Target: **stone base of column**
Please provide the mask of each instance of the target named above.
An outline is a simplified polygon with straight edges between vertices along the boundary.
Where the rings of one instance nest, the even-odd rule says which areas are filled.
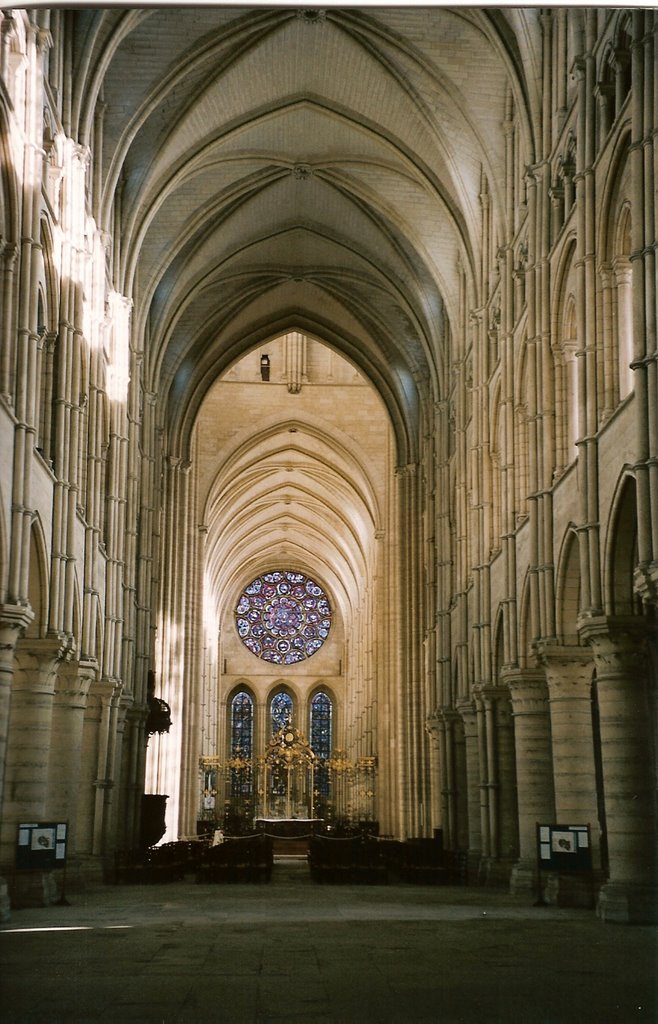
[[[658,892],[656,887],[637,885],[630,883],[609,883],[604,885],[599,894],[597,906],[597,916],[606,922],[623,923],[652,924],[658,923]]]
[[[481,884],[494,888],[509,888],[511,875],[514,865],[512,861],[495,858],[485,858],[481,861],[480,868],[480,876]]]
[[[13,875],[9,882],[9,894],[12,908],[25,908],[50,906],[56,903],[61,893],[61,880],[55,872],[49,872],[33,871]]]
[[[11,920],[11,906],[9,896],[9,892],[7,880],[0,876],[0,923],[5,923]]]
[[[538,887],[537,867],[534,861],[529,861],[519,860],[512,868],[510,876],[509,890],[512,895],[532,896],[536,898],[540,895]]]
[[[72,891],[82,890],[89,884],[103,884],[109,881],[114,881],[113,877],[108,877],[109,873],[103,857],[83,854],[75,856],[71,873],[72,883]],[[69,870],[67,866],[67,889],[69,886]]]
[[[547,904],[563,907],[575,908],[594,909],[596,902],[596,895],[602,879],[592,876],[568,875],[552,873],[547,876],[544,898]]]
[[[467,874],[467,883],[477,885],[482,884],[481,875],[482,854],[478,851],[469,851],[466,856]]]

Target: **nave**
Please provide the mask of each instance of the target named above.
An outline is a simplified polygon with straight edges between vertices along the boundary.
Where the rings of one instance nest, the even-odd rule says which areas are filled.
[[[657,1011],[655,970],[656,930],[650,926],[602,928],[591,911],[531,906],[520,897],[478,889],[401,886],[328,886],[312,884],[304,860],[277,860],[270,885],[198,886],[189,880],[164,886],[94,886],[70,899],[71,906],[19,910],[10,924],[0,926],[0,967],[3,977],[3,1021],[7,1024],[34,1024],[45,1019],[57,1024],[116,1024],[116,1020],[155,1024],[277,1024],[311,1021],[315,1024],[506,1024],[511,1020],[531,1024],[623,1024],[655,1021]]]
[[[71,886],[112,881],[118,855],[219,830],[245,836],[261,820],[320,821],[335,833],[360,831],[404,843],[441,835],[444,849],[464,860],[470,885],[533,899],[541,866],[547,902],[595,904],[601,922],[641,924],[658,921],[656,786],[658,682],[658,337],[657,241],[658,10],[608,7],[263,7],[249,6],[0,8],[0,919],[21,908],[24,884],[44,894],[57,870],[31,855],[65,859]],[[163,830],[145,842],[150,806],[159,806]]]

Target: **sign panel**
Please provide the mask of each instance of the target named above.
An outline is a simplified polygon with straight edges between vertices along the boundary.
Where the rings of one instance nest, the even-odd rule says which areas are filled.
[[[589,825],[547,825],[537,824],[538,863],[541,870],[556,871],[563,873],[577,873],[591,871],[591,851]]]
[[[60,822],[30,822],[19,824],[18,829],[16,856],[16,870],[50,870],[65,867],[68,824]]]

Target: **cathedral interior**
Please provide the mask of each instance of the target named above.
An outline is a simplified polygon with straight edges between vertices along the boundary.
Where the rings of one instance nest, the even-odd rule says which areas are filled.
[[[467,884],[534,898],[539,881],[546,904],[591,907],[600,922],[656,922],[656,687],[658,675],[658,382],[655,164],[658,144],[658,13],[652,8],[575,7],[245,6],[129,7],[3,8],[0,14],[0,896],[8,906],[49,876],[29,854],[66,858],[69,885],[113,880],[118,855],[138,847],[287,826],[399,843],[432,841],[461,865]]]

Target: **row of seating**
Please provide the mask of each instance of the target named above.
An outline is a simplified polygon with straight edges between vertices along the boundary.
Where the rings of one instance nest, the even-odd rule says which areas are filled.
[[[204,848],[196,868],[196,883],[249,882],[270,882],[272,873],[273,861],[273,842],[271,837],[259,834],[253,836],[229,838],[217,845]]]
[[[387,881],[387,869],[380,843],[371,837],[359,837],[339,838],[315,836],[309,840],[308,862],[312,879],[317,882],[333,884],[346,883],[381,884]]]
[[[117,852],[115,856],[115,881],[119,884],[152,884],[182,880],[186,874],[195,872],[205,844],[196,840],[180,840],[156,846]]]
[[[466,855],[445,850],[433,839],[412,839],[402,841],[365,836],[340,839],[316,836],[309,840],[308,862],[312,879],[319,883],[384,884],[390,883],[435,884],[466,884]]]

